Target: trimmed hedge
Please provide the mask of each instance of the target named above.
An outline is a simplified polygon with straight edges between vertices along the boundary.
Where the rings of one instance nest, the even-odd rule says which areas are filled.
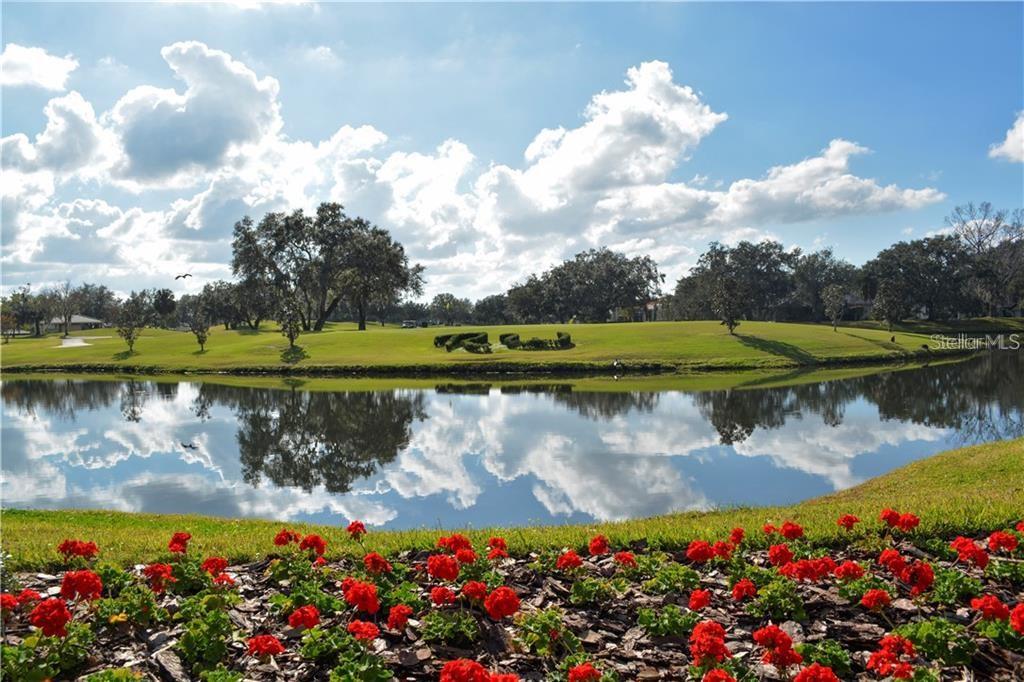
[[[443,344],[447,352],[451,352],[457,348],[464,347],[467,342],[471,342],[477,344],[489,344],[488,333],[475,330],[474,332],[468,332],[446,335],[447,338]],[[435,345],[437,342],[438,336],[435,340]]]
[[[491,353],[491,345],[487,342],[479,342],[470,340],[463,343],[462,346],[467,352],[479,354],[487,354]]]
[[[521,344],[519,335],[515,333],[506,333],[499,335],[500,343],[510,349],[518,348]]]

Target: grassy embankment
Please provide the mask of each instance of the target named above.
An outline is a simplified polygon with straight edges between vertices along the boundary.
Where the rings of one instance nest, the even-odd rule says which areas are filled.
[[[374,326],[361,333],[350,324],[331,324],[325,331],[301,336],[299,352],[288,353],[286,340],[269,326],[260,332],[212,330],[205,352],[200,353],[191,333],[147,329],[131,355],[113,329],[78,333],[90,345],[62,348],[58,334],[40,339],[20,338],[0,347],[3,371],[60,370],[85,372],[116,371],[139,373],[189,372],[365,374],[369,375],[466,374],[501,371],[536,372],[745,370],[842,364],[894,362],[943,355],[938,351],[921,348],[931,340],[924,335],[899,332],[895,336],[884,330],[844,328],[834,332],[828,325],[744,322],[732,336],[717,322],[659,322],[626,324],[474,326],[455,328],[404,329]],[[556,330],[571,333],[575,348],[555,351],[498,350],[490,354],[471,354],[461,350],[449,353],[433,346],[432,339],[439,332],[486,330],[495,344],[500,333],[515,331],[522,337],[554,338]]]
[[[1024,438],[949,451],[911,464],[848,490],[790,506],[683,513],[623,522],[570,526],[488,529],[465,531],[480,545],[493,533],[506,536],[514,553],[583,545],[594,532],[605,533],[615,546],[642,539],[656,547],[679,548],[694,538],[721,538],[737,524],[755,532],[765,522],[792,519],[804,525],[811,540],[827,545],[847,537],[834,520],[843,513],[856,513],[869,527],[878,528],[877,514],[885,505],[921,515],[920,533],[945,536],[1002,528],[1024,516]],[[233,561],[251,560],[273,551],[272,537],[283,525],[279,522],[85,511],[5,511],[2,516],[2,547],[11,554],[13,570],[53,568],[57,557],[54,547],[67,536],[94,540],[101,546],[103,559],[125,565],[167,557],[166,543],[173,531],[186,530],[194,536],[192,547],[201,555],[221,554]],[[329,556],[374,550],[387,554],[405,549],[433,547],[437,530],[372,531],[361,547],[345,538],[344,520],[339,518],[337,526],[287,525],[303,532],[320,532],[329,542]]]

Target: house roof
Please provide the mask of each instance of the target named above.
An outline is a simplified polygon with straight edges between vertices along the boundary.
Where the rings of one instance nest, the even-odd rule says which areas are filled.
[[[71,324],[102,324],[104,321],[94,318],[81,315],[72,315],[70,320]],[[64,319],[56,317],[51,320],[51,324],[59,325],[64,323]]]

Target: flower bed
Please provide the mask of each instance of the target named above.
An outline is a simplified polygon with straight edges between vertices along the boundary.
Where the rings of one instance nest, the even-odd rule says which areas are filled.
[[[502,537],[476,548],[462,535],[441,536],[435,548],[388,557],[368,551],[361,561],[325,561],[326,540],[284,529],[273,538],[273,555],[257,563],[230,567],[224,558],[193,556],[187,531],[173,534],[164,561],[125,570],[103,564],[101,546],[71,538],[56,548],[68,569],[59,575],[27,574],[3,577],[3,677],[11,680],[84,679],[92,681],[144,679],[385,681],[390,679],[489,682],[544,679],[589,682],[617,680],[787,680],[817,682],[840,679],[1024,679],[1024,522],[977,538],[940,539],[919,534],[915,515],[884,509],[878,521],[864,522],[847,514],[836,520],[850,539],[839,549],[813,546],[798,525],[789,521],[749,531],[737,529],[717,542],[693,541],[683,553],[648,552],[642,544],[614,548],[600,535],[587,545],[550,554],[510,557]],[[357,521],[349,526],[350,543],[362,543],[366,528]]]

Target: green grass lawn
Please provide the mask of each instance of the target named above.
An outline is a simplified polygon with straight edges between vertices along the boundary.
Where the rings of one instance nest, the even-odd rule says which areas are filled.
[[[1024,332],[1024,318],[1004,318],[983,317],[958,320],[931,321],[925,320],[907,320],[894,325],[894,331],[923,334],[927,335],[934,334],[954,335],[959,334],[975,335],[980,334],[1008,334]],[[841,322],[840,326],[848,329],[853,328],[883,330],[887,329],[886,323],[873,320],[865,320],[854,322]]]
[[[3,370],[62,368],[81,371],[121,369],[134,372],[303,371],[442,372],[503,370],[608,369],[615,360],[627,366],[660,370],[741,369],[776,368],[850,362],[887,362],[925,355],[920,346],[929,341],[927,336],[898,332],[893,343],[889,332],[873,329],[842,328],[835,332],[826,325],[744,322],[733,336],[715,321],[614,324],[479,326],[455,328],[406,329],[374,326],[360,333],[352,324],[333,324],[322,332],[302,335],[298,357],[288,355],[286,339],[270,327],[258,332],[213,330],[205,352],[200,353],[191,333],[152,329],[145,332],[130,356],[113,329],[78,333],[90,346],[62,348],[59,334],[40,339],[20,338],[0,347]],[[477,355],[460,350],[450,353],[433,347],[432,339],[439,332],[486,330],[495,344],[500,333],[517,332],[523,337],[553,338],[556,331],[569,331],[576,346],[568,350],[548,351],[499,350],[491,354]]]
[[[514,553],[583,545],[594,532],[605,533],[615,546],[642,539],[659,548],[681,548],[694,538],[721,539],[733,526],[743,526],[754,536],[763,523],[792,519],[804,525],[811,540],[823,544],[836,543],[846,535],[834,522],[843,513],[857,514],[869,529],[878,529],[877,513],[886,505],[922,516],[921,534],[945,536],[1001,529],[1024,517],[1024,438],[949,451],[911,464],[850,489],[787,507],[771,507],[683,513],[622,522],[584,525],[464,530],[480,545],[493,533],[506,536]],[[284,525],[280,522],[91,511],[29,511],[7,510],[2,513],[2,548],[11,555],[12,570],[41,570],[56,567],[56,544],[68,537],[96,541],[102,549],[102,559],[124,565],[167,558],[166,542],[174,531],[191,532],[195,551],[202,555],[221,554],[236,562],[258,558],[273,551],[272,536]],[[402,550],[432,547],[439,530],[372,531],[361,547],[346,539],[344,529],[347,519],[339,518],[336,526],[287,525],[303,532],[318,532],[329,540],[329,556],[377,551],[387,554]]]

